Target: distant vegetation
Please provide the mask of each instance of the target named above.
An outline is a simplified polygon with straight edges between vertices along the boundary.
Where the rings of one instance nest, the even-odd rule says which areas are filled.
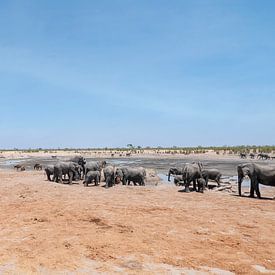
[[[28,153],[35,153],[39,152],[50,153],[56,153],[59,151],[72,151],[75,153],[80,153],[83,151],[109,151],[110,153],[127,151],[133,153],[146,153],[146,151],[154,151],[155,153],[178,154],[200,154],[205,153],[211,151],[217,154],[229,154],[252,153],[275,153],[275,145],[270,145],[258,146],[254,145],[228,146],[211,146],[203,147],[205,146],[189,147],[179,147],[175,146],[169,147],[160,147],[162,146],[154,147],[145,146],[147,147],[135,146],[131,144],[127,144],[127,146],[119,148],[107,148],[109,147],[101,148],[68,148],[46,149],[41,148],[31,149],[33,148],[25,149],[20,149],[16,148],[12,149],[1,149],[1,151],[18,151]]]

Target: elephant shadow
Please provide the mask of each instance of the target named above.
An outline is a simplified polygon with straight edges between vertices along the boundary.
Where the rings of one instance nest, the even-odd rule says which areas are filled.
[[[182,193],[186,193],[185,189],[182,189],[178,190],[178,192]],[[190,192],[195,192],[194,188],[192,187],[190,187]]]
[[[241,198],[252,199],[259,199],[256,197],[252,198],[252,197],[243,195],[241,196],[237,195],[239,194],[229,194],[232,196]],[[270,201],[275,200],[275,197],[271,198],[272,197],[262,197],[258,200],[272,200]]]

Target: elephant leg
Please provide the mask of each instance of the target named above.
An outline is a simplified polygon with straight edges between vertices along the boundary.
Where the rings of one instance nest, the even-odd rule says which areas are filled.
[[[205,186],[208,187],[208,179],[209,181],[208,177],[203,178],[205,179]]]
[[[51,181],[50,174],[48,172],[46,173],[48,181]]]
[[[250,197],[254,198],[254,194],[255,188],[254,190],[254,185],[251,181],[250,192]]]
[[[62,173],[62,172],[58,175],[57,180],[57,182],[59,182],[63,184]]]
[[[259,189],[259,186],[258,181],[255,185],[255,190],[258,198],[259,198],[260,200],[261,196]]]
[[[145,186],[145,182],[143,178],[141,180],[141,185],[144,186]]]
[[[109,186],[109,179],[107,177],[105,181],[106,182],[105,187],[106,188],[110,187]]]
[[[220,188],[221,183],[220,185],[220,178],[217,178],[216,183],[217,181],[217,183]]]
[[[186,181],[185,186],[184,192],[189,193],[190,192],[189,185],[189,181]]]
[[[197,192],[196,184],[196,180],[194,178],[193,183],[193,190]]]
[[[72,171],[71,171],[68,173],[69,177],[69,184],[71,185],[72,184],[73,176],[74,175]]]

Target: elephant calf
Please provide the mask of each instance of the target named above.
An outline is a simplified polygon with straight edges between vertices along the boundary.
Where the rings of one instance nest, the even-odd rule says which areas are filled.
[[[111,187],[115,184],[115,171],[114,167],[109,165],[110,166],[106,166],[103,170],[105,180],[106,184],[105,186],[106,188]]]
[[[54,165],[47,165],[44,170],[47,176],[48,181],[53,181],[53,179],[51,179],[51,176],[55,175],[54,174]]]
[[[96,187],[99,183],[100,176],[100,172],[98,171],[89,171],[85,177],[85,179],[83,183],[85,187],[86,186],[87,187],[89,183],[92,183],[94,181]]]
[[[183,185],[183,176],[181,175],[176,175],[174,178],[174,184],[177,186]]]
[[[215,181],[218,185],[219,187],[220,185],[220,180],[222,175],[220,171],[216,169],[203,169],[202,172],[202,176],[204,179],[206,183],[206,188],[208,185],[208,181],[209,179]]]
[[[197,180],[198,192],[204,193],[205,185],[206,187],[206,182],[204,178],[198,178]]]

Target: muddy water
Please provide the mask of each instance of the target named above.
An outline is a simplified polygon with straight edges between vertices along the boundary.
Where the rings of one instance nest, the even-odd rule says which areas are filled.
[[[187,163],[191,163],[193,160],[189,158],[168,159],[162,158],[146,158],[130,157],[128,158],[106,158],[107,163],[112,164],[116,166],[141,166],[145,168],[155,169],[158,174],[166,175],[170,167],[180,167]],[[230,177],[237,176],[237,164],[248,162],[247,160],[235,159],[214,160],[206,159],[199,160],[202,162],[205,168],[215,168],[221,171],[222,175],[226,177]],[[4,169],[11,168],[17,164],[23,164],[28,170],[32,170],[35,163],[39,163],[43,165],[52,164],[56,163],[58,161],[65,161],[69,158],[59,157],[58,159],[46,158],[38,158],[10,159],[0,159],[0,168]],[[273,163],[275,165],[275,161],[256,161],[262,165],[265,165]],[[87,158],[87,161],[93,161],[99,159],[91,158]]]

